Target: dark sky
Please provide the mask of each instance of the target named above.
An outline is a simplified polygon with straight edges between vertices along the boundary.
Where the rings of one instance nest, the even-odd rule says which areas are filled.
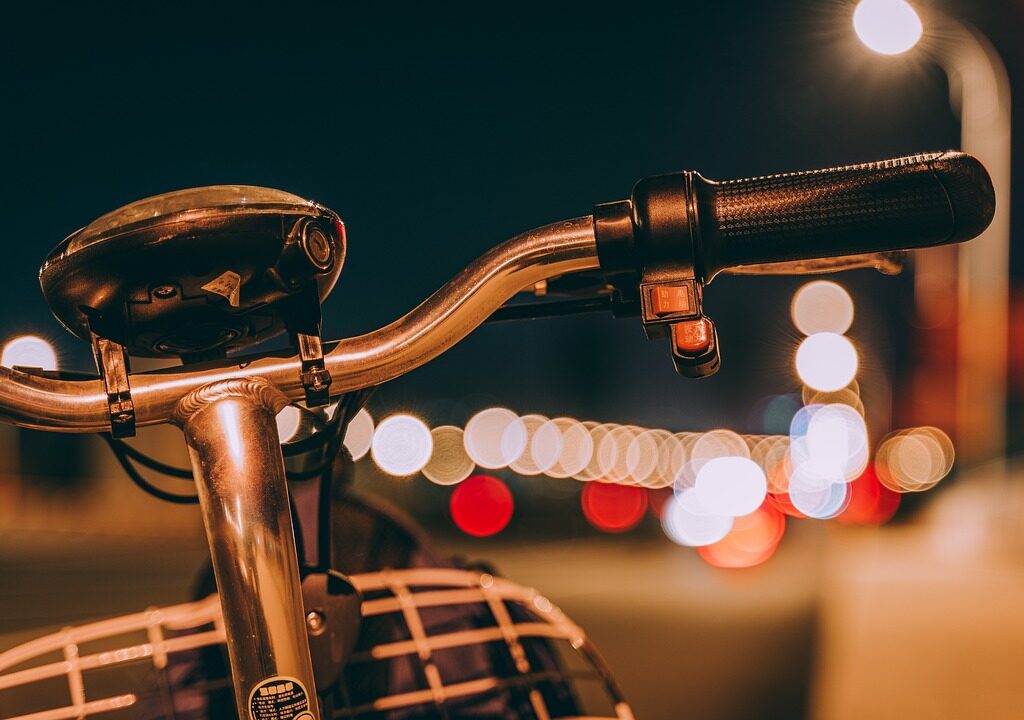
[[[8,252],[0,272],[6,300],[0,333],[41,332],[57,339],[71,365],[87,364],[87,350],[50,319],[35,279],[40,260],[63,237],[102,213],[146,195],[197,185],[236,183],[268,185],[317,199],[344,216],[350,240],[347,268],[325,309],[327,338],[369,330],[403,313],[488,247],[528,227],[587,213],[595,202],[621,199],[640,176],[691,168],[718,179],[846,163],[957,145],[958,132],[941,71],[925,62],[874,58],[850,40],[849,5],[835,0],[675,2],[667,12],[633,3],[607,12],[592,4],[576,11],[482,4],[457,12],[429,2],[415,10],[384,3],[237,5],[229,11],[136,5],[120,11],[36,4],[6,13],[2,44],[4,193]],[[422,410],[456,399],[470,409],[492,400],[521,410],[692,429],[724,424],[743,429],[747,410],[758,397],[796,388],[789,365],[796,338],[788,319],[789,298],[799,279],[721,279],[708,288],[707,303],[720,328],[725,363],[719,377],[697,383],[676,379],[663,347],[645,341],[637,322],[599,317],[486,327],[438,362],[386,387],[378,402]],[[844,277],[859,305],[854,334],[875,353],[879,367],[899,366],[907,281],[856,273]],[[1021,19],[1015,3],[973,0],[942,5],[988,32],[1017,76]],[[439,408],[436,420],[459,418]]]

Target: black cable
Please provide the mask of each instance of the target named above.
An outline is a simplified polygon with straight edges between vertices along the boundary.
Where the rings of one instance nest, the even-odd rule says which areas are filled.
[[[332,524],[331,508],[335,461],[344,444],[344,438],[351,420],[363,408],[376,388],[371,387],[358,390],[348,394],[339,401],[333,420],[337,420],[337,425],[333,429],[326,451],[318,491],[317,518],[317,566],[322,572],[332,568],[332,544],[331,540]]]
[[[321,448],[325,448],[322,461],[314,467],[306,470],[285,470],[288,481],[308,480],[319,476],[323,485],[323,479],[328,477],[327,484],[329,490],[331,472],[336,456],[343,444],[344,432],[352,416],[352,400],[369,396],[366,391],[357,391],[341,398],[332,418],[326,423],[319,414],[299,406],[299,410],[312,419],[314,426],[313,434],[296,442],[281,444],[283,457],[292,457]],[[196,504],[199,496],[173,493],[161,489],[145,478],[132,463],[133,461],[151,470],[173,478],[194,481],[194,476],[191,470],[174,466],[163,462],[106,433],[100,433],[102,437],[110,448],[118,462],[132,481],[146,492],[160,499],[177,504]],[[356,413],[362,406],[364,399],[356,405]],[[322,517],[323,511],[318,509],[318,515]],[[318,502],[323,503],[322,497]]]
[[[116,440],[106,433],[99,434],[107,443],[121,466],[132,481],[141,489],[159,499],[176,504],[197,504],[199,500],[198,495],[183,495],[168,492],[154,485],[142,476],[132,464],[128,456],[119,445]]]
[[[484,322],[496,322],[543,318],[603,311],[611,311],[613,306],[611,298],[607,296],[597,296],[567,300],[536,303],[519,303],[502,306],[492,313]]]
[[[150,456],[131,446],[122,440],[113,438],[105,433],[104,438],[108,439],[108,443],[116,443],[119,448],[123,451],[125,455],[146,467],[153,470],[172,477],[194,481],[194,476],[190,469],[175,467],[162,462]]]

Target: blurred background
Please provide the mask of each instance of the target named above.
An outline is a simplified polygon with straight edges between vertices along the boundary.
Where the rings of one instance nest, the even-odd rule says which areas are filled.
[[[845,164],[959,147],[979,155],[996,181],[1000,212],[986,236],[965,247],[918,252],[895,277],[863,269],[826,277],[721,277],[707,289],[706,308],[721,333],[722,370],[701,382],[676,377],[665,346],[645,340],[639,321],[594,315],[485,326],[438,360],[377,390],[348,445],[357,457],[357,491],[387,498],[429,529],[440,552],[490,561],[506,576],[541,589],[592,634],[640,718],[1008,717],[1024,706],[1024,623],[1017,607],[1024,592],[1024,502],[1016,456],[1024,446],[1024,257],[1010,241],[1021,210],[1010,149],[1016,134],[1024,5],[993,0],[865,1],[854,24],[855,3],[838,0],[717,1],[605,12],[594,9],[357,5],[121,8],[22,6],[7,10],[2,56],[4,197],[8,213],[0,338],[38,337],[6,348],[3,362],[93,371],[89,348],[57,326],[35,280],[41,260],[64,236],[124,203],[169,190],[224,183],[266,185],[318,200],[343,216],[349,236],[347,268],[324,308],[325,339],[364,333],[405,313],[482,252],[515,233],[624,198],[639,177],[687,168],[717,180]],[[129,483],[100,439],[0,427],[0,651],[62,625],[187,600],[207,552],[198,510],[161,503]],[[719,523],[699,522],[681,500],[710,459],[740,454],[756,467],[752,508],[722,508]],[[806,441],[812,425],[843,429],[844,475],[823,497],[787,493],[786,449]],[[482,463],[489,435],[468,432],[479,412],[523,430],[525,447],[543,455],[543,428],[558,427],[552,461]],[[188,463],[176,429],[142,430],[134,444],[172,463]],[[570,430],[593,438],[585,464],[563,474]],[[853,408],[853,414],[814,415],[824,405]]]

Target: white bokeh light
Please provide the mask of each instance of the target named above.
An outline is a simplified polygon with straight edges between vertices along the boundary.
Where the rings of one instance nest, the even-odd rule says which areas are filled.
[[[767,491],[767,483],[764,471],[753,461],[746,457],[719,457],[706,461],[697,473],[694,489],[696,499],[707,512],[717,515],[736,516],[743,516],[755,511],[764,502]]]
[[[380,469],[391,475],[402,477],[417,473],[429,462],[433,449],[433,440],[429,428],[420,420],[410,415],[400,414],[388,417],[379,424],[374,432],[371,448],[371,456]]]
[[[294,437],[299,428],[301,419],[301,410],[291,405],[287,405],[276,415],[276,423],[280,441],[282,443],[287,442]]]
[[[11,340],[4,346],[0,360],[0,365],[7,367],[17,366],[39,368],[52,371],[58,369],[58,365],[55,351],[51,343],[42,338],[32,335],[25,335]]]
[[[547,420],[531,435],[529,452],[537,469],[542,473],[547,473],[558,463],[562,453],[564,442],[562,431],[560,424],[552,420]]]
[[[859,475],[868,462],[869,449],[866,425],[862,416],[852,407],[842,404],[808,405],[797,412],[791,427],[791,437],[790,456],[792,467],[799,471],[799,479],[809,486],[823,487],[831,483],[850,481]]]
[[[795,293],[791,306],[791,315],[794,325],[805,335],[812,335],[819,332],[845,333],[851,326],[854,316],[854,307],[852,299],[846,290],[835,282],[822,280],[818,280],[806,284]]]
[[[479,466],[489,469],[498,469],[508,465],[525,451],[528,439],[525,426],[515,413],[505,408],[496,407],[483,410],[474,415],[465,426],[464,443],[467,454]]]
[[[850,492],[850,486],[845,483],[836,483],[828,484],[818,487],[810,486],[800,481],[801,472],[798,468],[791,479],[789,491],[789,498],[795,508],[809,517],[822,520],[832,518],[845,509]]]
[[[353,460],[359,460],[369,452],[372,442],[375,428],[373,418],[366,409],[362,407],[349,423],[344,440],[344,444],[352,456]]]
[[[861,0],[854,11],[853,18],[854,29],[860,40],[870,49],[883,55],[896,55],[907,51],[916,45],[923,33],[923,26],[920,18],[912,6],[904,0]]]
[[[802,341],[796,353],[796,370],[802,382],[816,390],[827,391],[835,391],[847,386],[855,377],[859,364],[857,352],[850,340],[844,336],[836,333],[823,332],[811,335]]]
[[[694,491],[690,490],[681,495],[670,498],[663,507],[662,522],[663,530],[670,540],[680,545],[695,547],[710,545],[724,538],[733,527],[733,518],[729,516],[715,515],[704,512],[696,498]]]
[[[568,478],[584,470],[591,460],[594,450],[593,439],[587,427],[581,422],[572,418],[560,417],[551,421],[558,429],[561,435],[561,450],[557,462],[546,471],[549,476],[557,478]]]

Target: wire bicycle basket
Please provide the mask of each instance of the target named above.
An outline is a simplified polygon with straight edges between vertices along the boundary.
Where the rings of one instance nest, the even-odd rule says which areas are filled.
[[[632,712],[593,644],[580,627],[535,590],[486,573],[448,568],[419,568],[352,575],[350,579],[363,596],[361,639],[338,685],[319,691],[325,718],[396,718],[416,717],[461,718],[518,717],[632,720]],[[186,720],[229,716],[233,711],[231,681],[226,671],[225,642],[219,599],[214,594],[200,601],[160,608],[65,629],[0,653],[0,717],[4,720],[56,720],[98,717],[113,720]],[[580,714],[579,706],[603,706],[599,714]],[[559,661],[553,663],[544,655],[552,646],[558,650]]]

